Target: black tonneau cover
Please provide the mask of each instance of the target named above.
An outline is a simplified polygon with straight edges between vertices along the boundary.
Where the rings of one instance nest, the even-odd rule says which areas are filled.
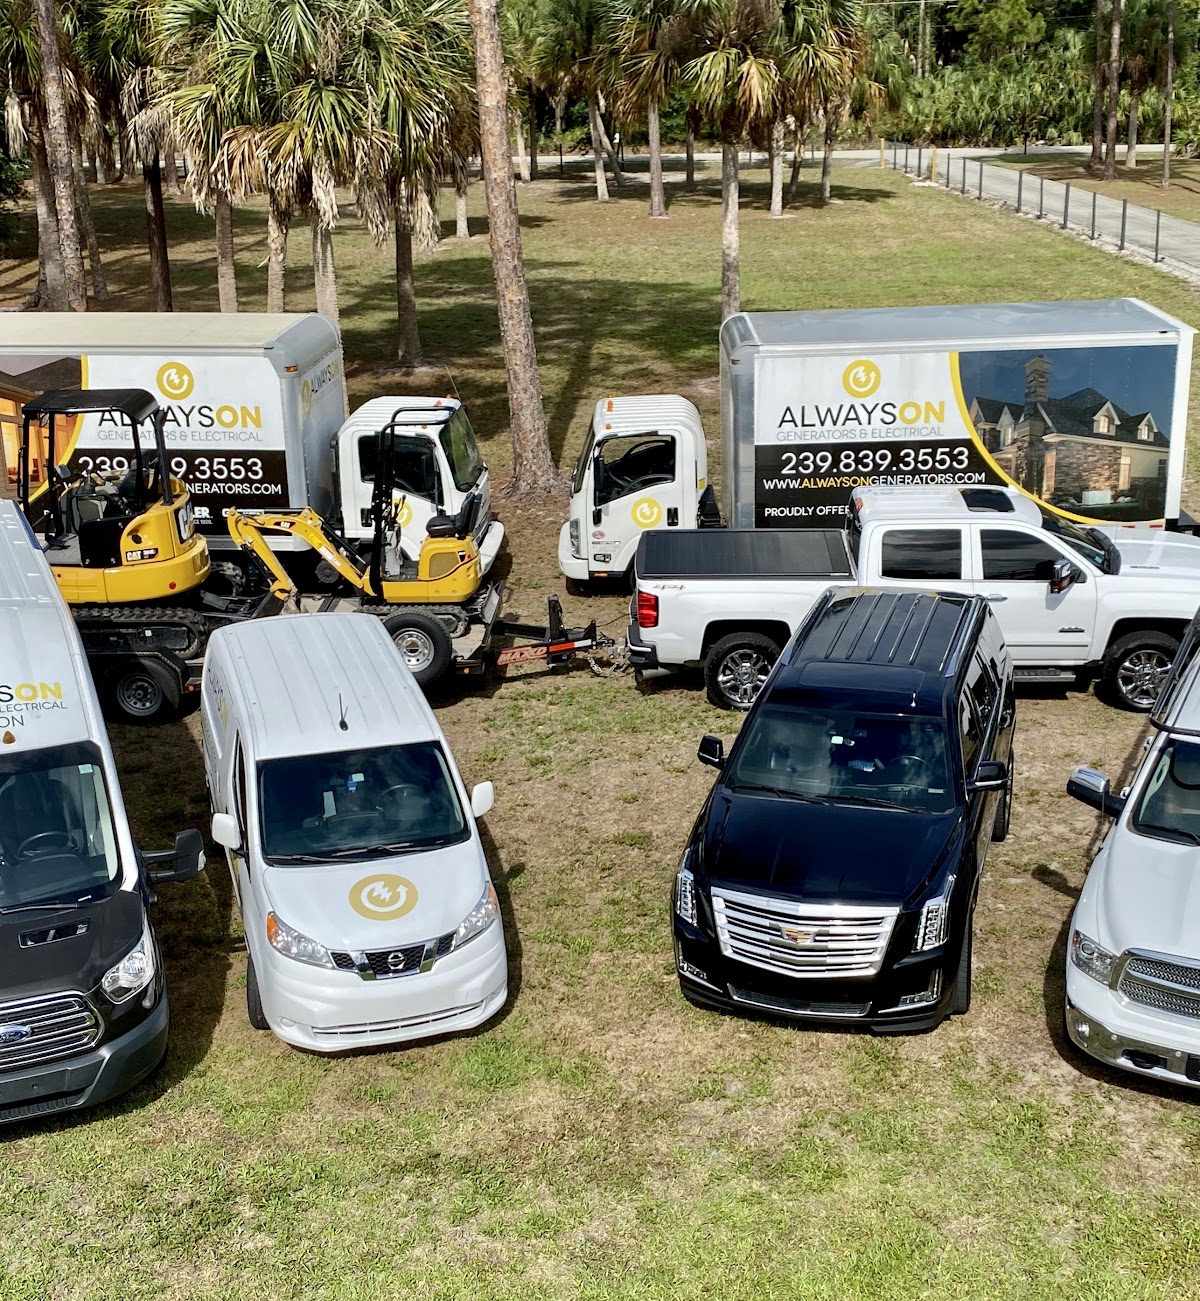
[[[854,573],[848,557],[842,529],[757,530],[702,529],[698,530],[651,530],[641,535],[634,569],[639,579],[705,578],[752,579],[783,578],[810,579],[854,579]]]

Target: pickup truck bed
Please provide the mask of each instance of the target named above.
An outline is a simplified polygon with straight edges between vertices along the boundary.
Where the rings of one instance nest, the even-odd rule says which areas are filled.
[[[853,581],[854,573],[842,529],[722,531],[718,530],[652,530],[643,536],[637,560],[637,577],[649,581],[660,579],[775,579]]]

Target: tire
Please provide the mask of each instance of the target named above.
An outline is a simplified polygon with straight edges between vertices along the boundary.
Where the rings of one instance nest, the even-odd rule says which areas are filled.
[[[442,677],[450,666],[453,656],[450,636],[443,623],[435,617],[420,611],[406,611],[388,616],[384,626],[396,644],[398,652],[420,686],[425,687],[434,683]]]
[[[957,974],[955,982],[955,988],[950,1007],[950,1015],[964,1015],[969,1011],[971,1004],[973,957],[973,910],[969,917]]]
[[[248,1020],[252,1028],[256,1030],[263,1031],[270,1029],[263,1007],[255,968],[252,960],[248,955],[246,981],[246,1000]]]
[[[1154,705],[1179,646],[1179,640],[1167,634],[1147,631],[1131,633],[1115,642],[1105,657],[1102,669],[1102,686],[1109,699],[1120,708],[1134,712],[1148,712]]]
[[[991,836],[992,842],[1003,842],[1007,837],[1011,822],[1015,764],[1014,757],[1010,752],[1006,784],[1001,794],[1000,801],[996,813]]]
[[[177,713],[182,693],[178,680],[164,665],[150,658],[131,657],[109,672],[105,684],[105,697],[109,715],[116,722],[142,725],[161,722]]]
[[[708,699],[717,708],[745,711],[751,707],[780,653],[780,647],[769,636],[753,633],[735,633],[721,639],[710,648],[705,662],[704,675]]]

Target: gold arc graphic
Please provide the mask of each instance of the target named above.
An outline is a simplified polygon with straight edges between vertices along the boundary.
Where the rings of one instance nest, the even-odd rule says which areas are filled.
[[[170,400],[175,401],[186,399],[194,390],[195,380],[192,371],[181,362],[169,361],[159,367],[156,374],[156,384],[162,394]]]
[[[842,379],[844,390],[853,397],[860,398],[869,397],[877,391],[881,382],[881,373],[877,364],[867,359],[857,359],[848,364],[844,370]]]
[[[663,511],[661,505],[656,499],[647,497],[635,501],[631,508],[631,515],[634,523],[639,527],[645,529],[654,528],[661,520]]]
[[[395,920],[408,914],[417,906],[418,894],[415,885],[407,879],[391,873],[378,873],[358,880],[349,890],[348,899],[351,907],[359,915],[370,920],[385,921]]]

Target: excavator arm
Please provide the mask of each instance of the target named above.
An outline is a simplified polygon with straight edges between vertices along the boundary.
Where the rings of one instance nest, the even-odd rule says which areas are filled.
[[[264,567],[272,579],[272,594],[285,603],[298,594],[294,583],[263,536],[264,530],[288,533],[299,538],[315,551],[349,583],[360,591],[369,594],[369,583],[365,572],[344,543],[329,531],[322,517],[310,508],[306,507],[298,511],[256,513],[250,516],[231,508],[226,517],[230,536],[239,548],[254,555]]]

